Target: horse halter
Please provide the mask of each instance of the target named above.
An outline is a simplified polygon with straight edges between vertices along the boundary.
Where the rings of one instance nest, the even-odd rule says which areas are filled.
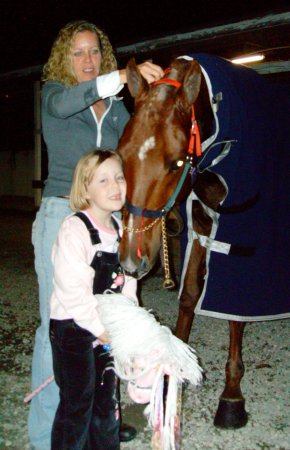
[[[162,240],[164,256],[165,280],[163,284],[164,288],[173,288],[175,284],[170,275],[169,265],[168,250],[166,231],[165,218],[167,214],[173,206],[188,174],[195,175],[196,169],[193,165],[195,155],[196,157],[201,156],[201,143],[199,130],[195,115],[194,105],[192,105],[191,118],[191,130],[189,144],[186,158],[186,162],[181,176],[174,192],[166,204],[162,209],[157,209],[155,210],[143,208],[133,205],[126,199],[125,207],[129,213],[141,218],[141,224],[139,228],[124,226],[124,231],[138,234],[138,240],[137,255],[140,260],[142,259],[141,246],[141,233],[149,230],[156,224],[159,219],[162,219]],[[151,84],[153,86],[163,84],[167,84],[175,87],[179,89],[182,84],[178,81],[165,76],[172,70],[170,68],[166,69],[163,78]],[[144,218],[156,219],[148,225],[144,227]]]
[[[149,229],[155,224],[157,220],[161,218],[167,214],[173,206],[189,171],[193,174],[195,172],[195,168],[193,166],[194,156],[200,157],[202,153],[200,135],[199,129],[195,115],[194,105],[192,105],[191,114],[191,131],[185,166],[176,188],[174,192],[164,207],[160,209],[153,210],[132,205],[127,199],[126,202],[125,207],[132,215],[139,217],[156,219],[149,227],[134,229],[126,227],[124,229],[131,232],[140,233]],[[179,88],[183,85],[179,81],[166,77],[172,68],[167,68],[162,79],[152,83],[151,86],[166,84]]]

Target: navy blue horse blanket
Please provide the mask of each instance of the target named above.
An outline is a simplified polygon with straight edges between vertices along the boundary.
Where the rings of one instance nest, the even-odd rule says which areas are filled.
[[[278,319],[289,317],[289,224],[289,183],[288,179],[290,140],[290,102],[289,93],[286,87],[269,81],[251,69],[234,65],[228,61],[214,56],[203,54],[189,55],[200,63],[208,85],[209,92],[215,112],[215,123],[211,139],[203,145],[203,156],[198,166],[199,171],[210,170],[219,175],[227,190],[227,195],[218,214],[210,210],[214,223],[210,239],[204,241],[204,245],[207,249],[207,272],[204,289],[196,308],[196,313],[229,320],[250,321]],[[198,238],[202,244],[202,237],[194,235],[189,223],[188,242],[183,271],[187,265],[192,239]],[[225,152],[228,146],[224,141],[232,141],[229,152]]]

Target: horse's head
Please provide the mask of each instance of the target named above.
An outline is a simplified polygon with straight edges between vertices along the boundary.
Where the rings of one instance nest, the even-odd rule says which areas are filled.
[[[188,61],[184,59],[175,59],[162,81],[149,86],[139,72],[134,60],[130,60],[127,69],[128,88],[135,101],[135,107],[134,114],[127,126],[119,144],[118,151],[124,162],[124,168],[127,181],[127,196],[128,202],[124,214],[124,233],[120,246],[120,261],[125,270],[139,278],[145,275],[153,266],[157,259],[161,243],[161,217],[172,205],[167,206],[173,196],[177,195],[176,189],[182,176],[185,180],[177,197],[185,196],[191,187],[190,175],[184,172],[189,146],[192,124],[192,107],[199,96],[202,76],[199,64],[195,61]],[[191,165],[195,164],[196,157],[191,154]]]

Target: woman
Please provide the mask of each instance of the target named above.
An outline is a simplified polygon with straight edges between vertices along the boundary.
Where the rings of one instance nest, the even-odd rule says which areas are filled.
[[[120,137],[129,118],[129,114],[121,100],[115,96],[126,82],[126,70],[118,71],[111,45],[105,33],[93,24],[83,21],[76,21],[68,24],[61,29],[53,45],[49,59],[44,68],[43,77],[44,85],[42,95],[42,119],[43,135],[48,151],[48,173],[41,205],[32,229],[32,238],[35,254],[35,269],[38,277],[41,324],[36,333],[32,365],[32,388],[34,389],[46,380],[53,372],[51,350],[49,339],[49,304],[52,291],[53,270],[51,260],[52,246],[64,217],[71,213],[68,197],[75,167],[81,156],[92,148],[109,148],[116,149]],[[28,427],[31,444],[36,448],[42,450],[50,449],[50,440],[52,423],[59,400],[58,388],[52,383],[31,400]],[[141,73],[149,83],[158,80],[163,74],[162,68],[146,61],[139,66]],[[122,429],[121,440],[130,440],[134,434],[134,428]]]

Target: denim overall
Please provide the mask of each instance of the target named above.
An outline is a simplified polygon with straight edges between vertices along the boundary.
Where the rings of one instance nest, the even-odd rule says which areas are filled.
[[[119,415],[119,404],[118,381],[113,369],[113,358],[100,346],[93,348],[93,342],[97,339],[90,332],[78,326],[72,319],[61,321],[51,320],[50,335],[52,346],[55,378],[60,390],[60,396],[61,400],[55,416],[52,433],[52,450],[120,450],[119,435],[120,420]],[[93,286],[93,294],[100,294],[109,289],[119,293],[123,286],[115,286],[112,279],[123,272],[118,260],[118,254],[101,251],[97,251],[91,264],[95,271]],[[101,242],[98,232],[84,213],[75,214],[85,223],[90,234],[92,244],[95,245]],[[119,230],[117,222],[112,218],[113,224],[120,240]]]

